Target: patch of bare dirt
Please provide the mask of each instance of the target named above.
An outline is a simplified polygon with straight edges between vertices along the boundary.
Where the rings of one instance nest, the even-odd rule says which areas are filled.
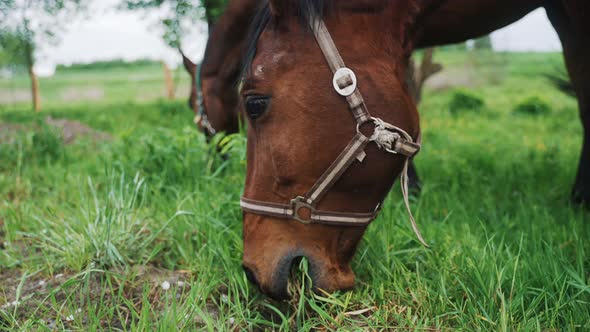
[[[94,142],[102,142],[112,140],[112,136],[104,132],[96,130],[78,121],[63,119],[55,119],[49,116],[45,119],[45,123],[51,127],[56,128],[61,134],[64,144],[68,145],[74,143],[81,138],[89,138]],[[6,123],[0,123],[0,143],[10,143],[18,132],[27,132],[40,130],[37,125],[29,125]]]
[[[94,129],[85,125],[78,121],[63,119],[55,119],[50,116],[45,119],[45,123],[61,131],[63,140],[65,144],[71,144],[75,142],[78,138],[84,137],[88,137],[95,142],[109,141],[113,138],[108,134]]]
[[[100,100],[104,99],[105,95],[104,89],[101,87],[96,86],[92,87],[83,88],[77,87],[69,87],[62,90],[60,94],[61,96],[61,100],[69,102],[76,101],[91,101]]]
[[[425,84],[426,87],[435,91],[442,91],[458,87],[464,87],[464,88],[476,86],[480,84],[480,78],[479,80],[475,69],[466,65],[465,67],[447,68],[430,78]]]
[[[22,89],[16,90],[4,89],[0,89],[0,104],[9,104],[30,101],[31,99],[31,94],[29,90]]]

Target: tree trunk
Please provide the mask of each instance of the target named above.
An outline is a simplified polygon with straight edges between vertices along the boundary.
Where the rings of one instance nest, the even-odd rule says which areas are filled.
[[[172,101],[175,97],[175,92],[174,83],[171,71],[167,64],[163,61],[162,62],[163,68],[165,81],[166,85],[167,98]]]
[[[41,100],[39,88],[39,84],[38,79],[34,71],[33,65],[29,65],[29,74],[31,82],[31,92],[32,98],[33,108],[35,112],[40,112],[41,110]]]
[[[407,74],[407,81],[410,92],[417,105],[420,104],[422,97],[422,92],[425,83],[429,78],[443,69],[441,65],[433,61],[434,48],[429,48],[424,51],[424,53],[421,64],[417,67],[412,59],[410,63]]]
[[[30,23],[28,19],[24,20],[25,39],[20,41],[25,43],[21,45],[25,51],[24,55],[26,63],[28,69],[31,82],[31,94],[34,112],[41,112],[41,100],[39,88],[39,84],[38,79],[34,71],[34,65],[35,61],[34,52],[34,45],[32,37],[34,34],[30,28]]]

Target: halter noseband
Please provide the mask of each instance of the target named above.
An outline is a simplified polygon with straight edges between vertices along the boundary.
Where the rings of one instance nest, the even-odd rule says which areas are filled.
[[[375,142],[380,149],[388,153],[403,155],[406,159],[400,181],[405,204],[410,217],[412,227],[418,239],[424,246],[428,247],[417,227],[409,205],[408,192],[408,162],[420,151],[420,144],[413,141],[412,137],[405,131],[380,119],[371,117],[361,94],[357,87],[357,78],[353,71],[345,66],[344,62],[323,20],[319,19],[310,19],[310,26],[331,70],[334,74],[333,82],[334,88],[338,94],[346,98],[351,112],[357,123],[357,133],[348,145],[305,195],[297,197],[291,200],[290,204],[282,204],[258,201],[243,197],[240,202],[242,210],[249,213],[299,221],[304,224],[318,224],[342,226],[366,226],[377,217],[380,209],[381,203],[371,212],[363,213],[348,213],[316,210],[318,204],[351,165],[356,161],[363,162],[366,156],[365,147],[371,142]],[[375,125],[372,137],[365,136],[359,129],[362,125],[371,122]]]

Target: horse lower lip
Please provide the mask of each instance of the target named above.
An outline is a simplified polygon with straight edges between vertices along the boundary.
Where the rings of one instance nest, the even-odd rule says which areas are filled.
[[[281,285],[273,284],[270,289],[264,289],[260,284],[254,273],[249,267],[243,266],[244,271],[248,280],[255,286],[275,300],[286,300],[290,298],[287,288],[286,283],[284,287]]]
[[[243,266],[244,271],[248,280],[257,287],[259,287],[259,285],[258,280],[257,280],[255,275],[252,271],[252,270],[245,266]]]

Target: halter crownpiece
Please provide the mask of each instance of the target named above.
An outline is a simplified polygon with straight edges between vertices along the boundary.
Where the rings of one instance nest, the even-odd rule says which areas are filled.
[[[366,226],[377,217],[381,204],[380,202],[372,212],[358,213],[323,211],[317,210],[317,205],[355,161],[363,162],[366,156],[364,149],[369,143],[373,142],[382,150],[389,153],[401,155],[406,158],[400,181],[405,206],[408,212],[413,229],[418,239],[424,246],[428,247],[417,227],[410,208],[408,185],[408,163],[420,150],[420,144],[413,141],[412,137],[402,129],[377,118],[371,117],[361,94],[357,87],[357,77],[351,69],[346,67],[342,58],[323,20],[310,17],[309,24],[333,74],[333,86],[337,93],[346,98],[351,112],[357,123],[356,134],[347,146],[307,193],[303,196],[299,196],[291,200],[290,204],[282,204],[257,201],[243,197],[240,203],[242,210],[250,213],[286,219],[292,219],[305,224],[318,224],[342,226]],[[371,122],[374,126],[374,132],[369,138],[360,131],[361,126]]]

